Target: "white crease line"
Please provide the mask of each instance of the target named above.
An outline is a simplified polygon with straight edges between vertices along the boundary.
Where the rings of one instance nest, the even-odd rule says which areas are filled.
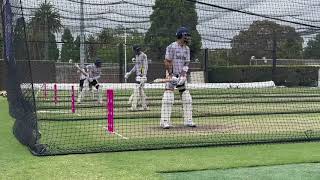
[[[130,139],[126,137],[121,135],[122,134],[116,133],[118,132],[113,132],[113,134],[115,134],[123,138],[123,139],[127,139],[125,140]]]
[[[129,138],[122,135],[116,132],[110,132],[110,134],[114,134],[120,137],[123,137],[121,138],[128,140],[126,139],[130,139]],[[106,126],[105,128],[104,126],[103,129],[107,130]],[[102,126],[104,125],[97,125],[101,127]]]

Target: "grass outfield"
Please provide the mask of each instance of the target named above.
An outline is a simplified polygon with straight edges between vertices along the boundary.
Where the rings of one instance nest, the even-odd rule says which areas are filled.
[[[105,129],[107,122],[106,118],[107,114],[106,105],[100,105],[91,99],[76,106],[76,113],[71,113],[71,91],[58,91],[58,104],[53,103],[52,91],[47,93],[47,99],[44,99],[43,90],[37,93],[38,124],[42,134],[41,143],[48,145],[48,153],[57,154],[67,152],[78,152],[87,151],[91,152],[102,151],[115,151],[141,149],[155,149],[169,147],[180,147],[244,143],[275,141],[285,141],[307,139],[320,139],[320,94],[318,88],[262,88],[260,89],[203,89],[191,90],[193,101],[193,119],[197,124],[198,128],[189,128],[183,127],[181,100],[177,91],[175,95],[175,102],[172,115],[172,120],[175,127],[169,130],[159,128],[161,101],[163,90],[157,89],[147,89],[146,93],[148,97],[149,105],[149,111],[129,111],[127,102],[131,93],[129,90],[115,90],[115,106],[114,113],[116,134],[109,134]]]
[[[148,151],[142,151],[111,153],[105,153],[74,155],[37,157],[33,156],[24,146],[17,142],[11,132],[13,121],[9,116],[7,103],[5,99],[0,98],[0,115],[1,119],[0,134],[0,175],[1,179],[13,179],[17,180],[32,179],[39,179],[43,180],[50,179],[107,179],[164,179],[171,178],[176,175],[166,173],[186,172],[176,177],[184,177],[192,179],[199,179],[198,176],[188,176],[187,173],[200,173],[200,177],[211,177],[212,173],[204,173],[200,170],[219,170],[216,174],[224,179],[234,179],[242,174],[242,179],[247,179],[261,177],[261,179],[298,179],[302,175],[284,167],[266,167],[265,171],[245,168],[243,170],[234,168],[306,163],[320,162],[320,143],[316,142],[311,143],[279,144],[221,147],[203,148],[194,148]],[[301,167],[297,164],[294,169],[299,172],[309,172],[307,178],[319,179],[319,171],[312,171],[320,166],[317,164],[308,164]],[[294,172],[288,176],[288,172]]]

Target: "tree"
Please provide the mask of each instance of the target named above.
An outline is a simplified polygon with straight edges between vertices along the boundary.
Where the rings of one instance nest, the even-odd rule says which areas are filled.
[[[29,24],[30,31],[29,38],[33,43],[30,43],[30,54],[32,59],[53,59],[55,53],[52,54],[52,52],[56,52],[58,50],[50,50],[49,48],[55,47],[51,44],[56,43],[55,38],[51,37],[55,35],[53,34],[61,31],[59,30],[63,27],[62,26],[61,18],[59,13],[52,4],[45,2],[41,4],[40,5],[40,6],[35,12]],[[50,42],[50,38],[52,41],[54,38],[54,41]],[[51,56],[53,57],[49,57],[49,54],[53,55]]]
[[[179,27],[184,26],[188,28],[191,32],[192,38],[192,42],[190,47],[191,51],[191,59],[195,58],[200,51],[201,45],[201,38],[199,33],[196,28],[198,22],[198,17],[195,8],[195,2],[190,2],[178,0],[156,0],[153,8],[153,12],[150,17],[151,25],[149,29],[146,34],[145,41],[146,45],[150,46],[150,50],[148,55],[157,61],[162,61],[164,58],[165,50],[168,45],[176,39],[175,35],[176,31]]]
[[[74,39],[71,33],[70,29],[66,28],[64,30],[63,36],[62,34],[61,41],[63,42],[61,50],[61,60],[65,62],[66,62],[73,58],[74,43]]]
[[[96,39],[92,38],[91,37],[91,41],[94,43],[89,45],[88,52],[90,56],[98,57],[102,59],[106,62],[118,63],[120,54],[123,51],[119,51],[120,44],[124,44],[125,27],[119,26],[115,28],[105,28],[98,34]],[[133,58],[132,45],[135,44],[140,44],[143,48],[143,42],[144,38],[143,34],[138,32],[135,30],[126,29],[127,47],[127,57],[131,59],[132,56]]]
[[[311,58],[320,59],[320,33],[316,35],[315,38],[308,41],[307,45],[304,50],[304,58]]]
[[[26,43],[24,25],[25,27],[25,21],[23,17],[21,17],[17,19],[15,28],[14,29],[14,36],[13,43],[15,58],[17,60],[26,60],[28,59],[27,54],[27,50]]]
[[[87,44],[86,42],[88,51],[87,57],[88,55],[87,59],[92,60],[94,60],[97,56],[97,50],[99,46],[98,45],[97,41],[93,35],[89,35],[87,40]]]
[[[59,49],[57,47],[56,39],[54,34],[53,33],[49,33],[48,38],[49,42],[48,47],[48,60],[54,60],[54,61],[58,60],[59,56]]]
[[[265,20],[263,21],[257,21],[253,22],[247,30],[242,31],[237,35],[233,37],[231,45],[232,49],[232,64],[249,64],[249,60],[251,56],[255,56],[256,58],[260,58],[264,57],[268,58],[272,58],[272,52],[273,46],[275,41],[277,45],[277,58],[294,58],[301,57],[302,53],[302,48],[303,40],[301,36],[297,33],[293,27],[281,25],[271,21]]]
[[[77,36],[74,42],[74,45],[72,51],[72,58],[70,59],[73,59],[75,63],[76,62],[80,62],[80,36]]]

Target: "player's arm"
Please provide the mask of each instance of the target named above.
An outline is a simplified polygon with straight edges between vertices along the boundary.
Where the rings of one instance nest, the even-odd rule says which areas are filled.
[[[164,62],[166,73],[166,77],[168,77],[172,75],[173,71],[173,60],[172,62],[174,55],[174,51],[173,47],[169,46],[166,49],[166,53]]]
[[[189,71],[190,56],[190,50],[188,47],[187,55],[183,68],[181,73],[180,76],[182,76],[186,77],[187,75],[188,69]]]
[[[82,73],[83,75],[88,76],[88,73],[83,70],[85,69],[80,68],[78,64],[75,64],[75,66],[78,70],[78,71]]]
[[[136,64],[130,71],[125,74],[125,79],[128,79],[130,75],[136,71]]]

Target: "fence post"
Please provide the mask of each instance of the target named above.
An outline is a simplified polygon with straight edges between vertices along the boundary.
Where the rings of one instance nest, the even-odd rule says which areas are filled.
[[[124,78],[123,61],[123,53],[124,55],[123,50],[123,45],[124,44],[120,43],[118,49],[118,56],[119,60],[118,58],[119,66],[119,82],[122,83]]]
[[[276,70],[277,58],[277,41],[276,34],[274,31],[273,36],[273,41],[272,56],[272,81],[275,81]]]
[[[205,83],[209,82],[208,81],[208,48],[206,48],[204,54],[204,60],[203,67],[204,75]]]

